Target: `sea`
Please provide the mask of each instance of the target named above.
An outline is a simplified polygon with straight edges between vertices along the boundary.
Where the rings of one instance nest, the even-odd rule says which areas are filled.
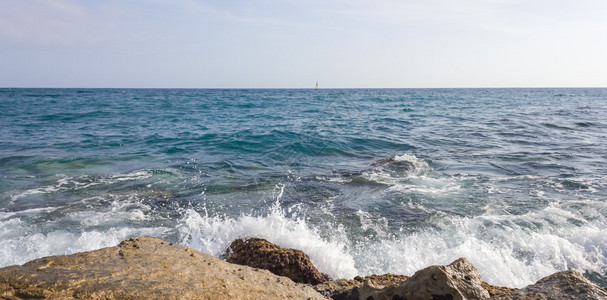
[[[558,271],[574,269],[601,286],[607,286],[607,89],[576,88],[470,89],[49,89],[1,88],[0,93],[0,268],[46,256],[66,254],[118,245],[122,240],[144,236],[156,237],[220,257],[235,238],[262,237],[281,246],[304,250],[320,271],[335,279],[386,273],[409,275],[430,265],[445,265],[463,256],[478,268],[483,280],[491,284],[520,288]]]

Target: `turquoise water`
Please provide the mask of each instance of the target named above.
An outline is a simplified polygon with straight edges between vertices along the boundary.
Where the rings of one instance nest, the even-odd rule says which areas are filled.
[[[335,278],[386,272],[410,275],[429,264],[447,264],[463,255],[477,266],[484,280],[493,284],[521,287],[559,270],[575,269],[603,286],[607,283],[607,89],[354,89],[316,90],[56,89],[0,89],[0,267],[23,263],[34,258],[112,246],[129,237],[154,236],[219,256],[233,239],[251,236],[262,237],[281,245],[305,250],[320,270]]]

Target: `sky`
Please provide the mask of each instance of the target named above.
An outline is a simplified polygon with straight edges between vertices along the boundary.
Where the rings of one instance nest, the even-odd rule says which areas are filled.
[[[368,0],[247,0],[0,0],[0,87],[219,88],[312,88],[317,80],[321,88],[430,88],[473,87],[607,87],[607,0]]]

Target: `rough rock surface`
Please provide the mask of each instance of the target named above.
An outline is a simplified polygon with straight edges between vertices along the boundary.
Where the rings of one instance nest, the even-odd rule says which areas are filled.
[[[279,246],[271,243],[264,239],[256,238],[251,238],[246,240],[238,239],[234,241],[228,248],[226,254],[226,259],[228,262],[268,270],[274,274],[287,277],[298,283],[316,284],[324,282],[329,280],[328,276],[320,273],[310,261],[309,257],[305,253],[300,250],[285,248]]]
[[[518,290],[517,288],[513,288],[497,286],[491,285],[485,282],[482,283],[483,288],[484,288],[489,292],[490,296],[493,296],[499,294],[510,294]]]
[[[140,238],[135,240],[124,241],[118,246],[70,255],[46,257],[29,262],[21,266],[12,266],[0,269],[0,298],[9,299],[195,299],[326,299],[310,287],[295,283],[288,278],[277,276],[267,271],[227,263],[217,258],[180,245],[170,243],[154,238]]]
[[[408,280],[397,286],[384,287],[366,283],[359,290],[359,299],[450,299],[454,300],[463,299],[489,299],[490,296],[487,290],[483,287],[478,270],[463,257],[446,266],[431,266],[417,272]]]
[[[607,291],[594,284],[580,274],[574,271],[562,271],[543,278],[534,284],[521,289],[510,294],[500,295],[496,295],[490,299],[506,300],[507,299],[540,299],[553,300],[561,299],[592,300],[607,299]]]
[[[410,278],[403,275],[385,274],[383,275],[373,275],[364,277],[356,276],[353,280],[340,279],[326,282],[314,286],[314,289],[323,295],[331,298],[335,300],[359,300],[359,289],[365,284],[388,287],[392,286],[396,286]]]

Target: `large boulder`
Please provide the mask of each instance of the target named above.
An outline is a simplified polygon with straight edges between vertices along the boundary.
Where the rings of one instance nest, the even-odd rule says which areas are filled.
[[[273,244],[264,239],[256,238],[250,238],[245,240],[239,239],[233,241],[226,251],[226,259],[228,262],[268,270],[274,274],[287,277],[298,283],[314,284],[318,284],[329,280],[328,276],[319,272],[311,262],[308,256],[301,250],[286,248]]]
[[[502,294],[494,296],[490,299],[508,300],[519,299],[533,299],[558,300],[562,299],[591,300],[607,299],[607,291],[593,283],[577,272],[573,271],[563,271],[544,277],[534,284],[521,289],[510,294]]]
[[[70,255],[46,257],[29,262],[21,266],[12,266],[0,269],[0,298],[13,299],[289,299],[326,299],[308,286],[295,283],[288,278],[275,275],[267,271],[228,263],[219,259],[184,246],[170,243],[154,238],[140,238],[122,242],[118,246]]]
[[[464,258],[461,258],[445,266],[431,266],[416,272],[410,279],[397,286],[379,286],[367,283],[359,289],[359,299],[372,299],[376,300],[381,299],[448,299],[453,300],[476,299],[489,299],[490,295],[483,285],[477,269]]]

